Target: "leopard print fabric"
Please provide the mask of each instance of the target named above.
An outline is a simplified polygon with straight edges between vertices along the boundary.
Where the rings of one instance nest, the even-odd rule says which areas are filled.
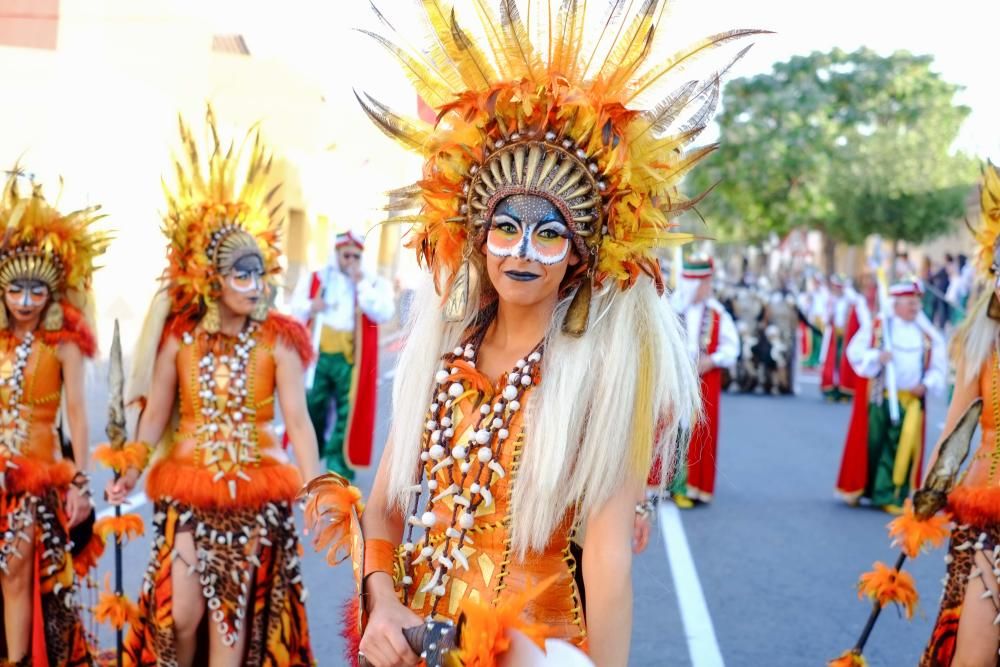
[[[68,519],[63,508],[61,493],[58,489],[51,489],[40,496],[26,493],[18,494],[0,494],[0,570],[7,573],[14,560],[33,552],[38,562],[33,574],[41,595],[41,618],[34,618],[43,628],[49,665],[61,667],[74,667],[92,664],[91,651],[85,636],[70,550],[72,546],[68,536]],[[33,551],[25,548],[28,541],[33,542]]]
[[[180,557],[174,547],[177,534],[189,531],[193,538],[196,556],[193,563],[185,561],[190,576],[197,576],[201,585],[211,632],[218,632],[228,645],[235,643],[240,632],[250,632],[242,664],[251,667],[299,667],[313,664],[305,616],[304,602],[306,595],[300,568],[300,547],[296,533],[290,503],[268,502],[259,510],[204,511],[172,501],[158,501],[154,511],[154,541],[139,603],[140,623],[130,629],[125,646],[125,665],[167,667],[177,665],[174,644],[171,596],[172,561]]]
[[[921,658],[920,667],[950,667],[956,647],[959,622],[970,576],[996,577],[989,571],[974,574],[976,553],[982,551],[996,569],[1000,555],[1000,524],[987,528],[968,525],[961,525],[952,531],[948,552],[945,557],[947,572],[940,610],[929,642]]]

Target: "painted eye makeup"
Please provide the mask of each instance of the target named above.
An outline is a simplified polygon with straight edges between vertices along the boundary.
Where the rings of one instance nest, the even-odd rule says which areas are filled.
[[[261,290],[263,283],[263,273],[258,271],[234,271],[228,275],[227,280],[231,288],[240,293],[246,293]]]

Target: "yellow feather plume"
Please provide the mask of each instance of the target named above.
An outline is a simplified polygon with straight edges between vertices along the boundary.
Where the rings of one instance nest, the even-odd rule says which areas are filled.
[[[980,221],[977,228],[970,228],[979,246],[979,251],[977,257],[978,268],[983,276],[990,276],[993,272],[994,255],[998,237],[1000,233],[1000,170],[989,161],[983,168],[983,175],[980,190]]]
[[[421,211],[398,219],[413,223],[410,245],[443,285],[449,284],[493,200],[482,192],[504,190],[491,181],[500,173],[508,186],[538,189],[538,181],[517,180],[539,168],[537,145],[544,156],[542,172],[571,182],[567,187],[552,183],[551,198],[594,197],[565,202],[564,215],[571,213],[575,232],[587,238],[584,249],[597,286],[610,279],[627,289],[642,274],[661,280],[654,249],[691,239],[674,233],[669,219],[697,203],[678,192],[681,179],[715,147],[686,148],[706,126],[719,100],[719,80],[726,69],[702,81],[674,82],[672,94],[665,91],[672,77],[707,51],[762,31],[738,30],[710,36],[664,60],[650,58],[665,15],[665,0],[612,0],[593,38],[588,38],[588,0],[549,0],[532,14],[531,0],[525,0],[523,17],[517,0],[474,0],[470,3],[421,0],[420,7],[428,44],[417,49],[400,45],[391,22],[376,9],[379,19],[396,36],[374,38],[398,58],[423,100],[434,107],[438,121],[433,125],[398,115],[368,95],[358,95],[364,111],[387,135],[425,158],[423,176],[416,186]],[[468,31],[455,7],[467,7],[478,20],[478,31]],[[636,108],[636,101],[659,94],[659,102],[651,108]],[[555,163],[578,160],[577,170],[553,171]],[[511,144],[524,145],[525,151],[513,150]]]

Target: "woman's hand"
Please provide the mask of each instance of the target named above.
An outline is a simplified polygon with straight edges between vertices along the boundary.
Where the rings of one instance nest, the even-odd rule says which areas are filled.
[[[119,479],[109,481],[106,487],[105,494],[106,500],[112,505],[120,505],[125,502],[129,494],[135,487],[141,472],[134,468],[129,468]]]
[[[89,496],[84,491],[71,483],[67,492],[65,502],[65,511],[69,521],[69,527],[72,528],[80,524],[89,516],[92,506]]]
[[[368,623],[360,644],[360,651],[373,667],[404,667],[414,666],[419,663],[419,659],[409,646],[403,634],[404,629],[421,625],[422,619],[400,602],[392,589],[388,574],[377,572],[371,575],[366,582],[371,608]]]

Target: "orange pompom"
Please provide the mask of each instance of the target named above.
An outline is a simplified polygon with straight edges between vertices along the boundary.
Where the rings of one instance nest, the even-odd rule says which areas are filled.
[[[903,514],[892,520],[889,524],[889,535],[893,540],[892,545],[901,547],[904,553],[911,558],[915,558],[923,551],[927,550],[929,545],[936,548],[942,545],[949,535],[948,525],[951,519],[948,514],[940,514],[933,516],[926,520],[919,519],[914,512],[912,500],[905,501]]]
[[[867,662],[861,654],[852,649],[844,653],[837,658],[828,662],[826,667],[867,667]]]
[[[350,557],[353,536],[352,531],[353,519],[355,515],[359,518],[363,510],[362,495],[359,489],[351,485],[342,477],[333,473],[327,473],[318,477],[307,484],[302,494],[305,500],[304,514],[307,531],[314,531],[313,544],[317,551],[327,550],[327,562],[332,565],[336,565]]]
[[[96,448],[93,455],[94,460],[120,475],[131,467],[141,471],[146,467],[150,454],[150,448],[146,443],[138,442],[130,442],[117,449],[108,443],[102,444]]]
[[[526,621],[522,615],[527,604],[547,589],[555,580],[557,576],[552,576],[534,587],[529,587],[522,593],[508,597],[494,606],[484,602],[467,598],[461,602],[460,610],[463,620],[459,653],[463,667],[496,667],[497,659],[509,650],[511,644],[508,634],[508,630],[516,630],[524,635],[543,650],[545,639],[550,635],[545,625]]]
[[[139,617],[138,607],[124,594],[119,595],[112,591],[110,585],[110,573],[105,576],[105,588],[100,594],[98,603],[93,610],[95,618],[98,623],[107,624],[117,630],[122,629],[126,623],[134,625]]]
[[[138,514],[126,514],[119,517],[106,517],[99,520],[94,524],[94,532],[100,536],[106,543],[110,534],[114,534],[118,543],[123,543],[123,540],[130,540],[135,538],[144,534],[144,523],[142,518]]]
[[[875,562],[873,571],[865,573],[861,576],[858,584],[859,598],[866,596],[881,607],[894,603],[900,606],[908,619],[912,617],[919,598],[912,576],[908,573],[892,568],[881,562]]]

